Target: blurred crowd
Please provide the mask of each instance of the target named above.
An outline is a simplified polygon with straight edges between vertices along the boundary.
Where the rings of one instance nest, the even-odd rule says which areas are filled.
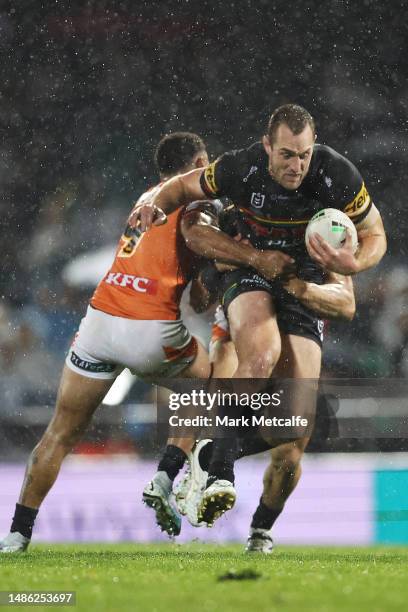
[[[319,142],[329,144],[349,157],[360,169],[383,217],[389,238],[389,253],[379,268],[356,278],[357,316],[351,324],[328,324],[325,352],[325,376],[408,377],[408,267],[406,263],[408,219],[404,211],[407,186],[408,65],[405,58],[408,48],[399,1],[387,6],[370,0],[355,4],[337,0],[289,7],[284,0],[236,1],[224,6],[197,0],[175,3],[172,11],[166,3],[102,2],[23,3],[5,2],[0,10],[0,203],[3,255],[0,288],[0,386],[4,410],[27,404],[52,403],[63,359],[97,279],[109,264],[109,258],[135,196],[157,179],[152,160],[155,144],[166,132],[183,129],[198,132],[207,143],[212,158],[227,149],[246,146],[261,136],[272,108],[292,100],[304,105],[316,118]],[[84,257],[96,264],[89,275],[80,272]]]

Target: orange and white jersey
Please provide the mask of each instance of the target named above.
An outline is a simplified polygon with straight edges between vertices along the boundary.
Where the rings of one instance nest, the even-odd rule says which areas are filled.
[[[112,266],[96,289],[91,301],[93,307],[111,315],[138,320],[176,320],[180,317],[179,304],[183,291],[200,264],[201,259],[188,249],[181,234],[180,227],[182,216],[190,210],[192,204],[169,214],[164,225],[151,227],[148,232],[142,234],[128,226],[120,240]],[[152,191],[145,193],[150,196]]]

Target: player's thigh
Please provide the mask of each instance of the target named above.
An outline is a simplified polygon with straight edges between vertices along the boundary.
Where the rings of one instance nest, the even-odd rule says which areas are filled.
[[[297,447],[306,446],[311,435],[314,424],[320,373],[321,369],[321,347],[314,339],[292,334],[282,334],[282,349],[280,359],[273,374],[279,381],[280,388],[284,390],[282,398],[287,416],[301,417],[307,420],[307,424],[302,431],[302,440],[296,443]]]
[[[79,374],[65,365],[63,371],[59,388],[55,412],[48,428],[55,433],[60,433],[82,429],[90,420],[93,414],[104,398],[106,394],[114,382],[114,378],[94,378]]]
[[[186,378],[209,378],[211,371],[211,369],[208,352],[207,351],[200,342],[195,339],[196,345],[196,351],[195,356],[190,364],[184,369],[180,372],[176,374],[177,377]]]
[[[229,339],[227,340],[217,340],[211,344],[210,355],[210,361],[213,367],[213,378],[231,378],[238,366],[238,361],[234,343]]]
[[[212,327],[209,348],[209,356],[212,367],[212,376],[215,378],[231,378],[238,366],[238,361],[234,344],[231,340],[228,321],[225,315],[224,310],[220,304],[216,310]]]
[[[197,347],[195,358],[187,368],[175,375],[176,378],[201,378],[208,379],[210,375],[211,369],[208,353],[199,341],[196,341]],[[176,446],[181,449],[187,454],[193,448],[195,440],[199,435],[199,430],[195,430],[190,427],[170,428],[169,438],[167,444]],[[180,416],[192,418],[197,415],[196,409],[191,406],[183,406],[180,412]]]
[[[292,334],[281,334],[281,351],[280,358],[275,368],[274,375],[281,378],[318,379],[320,376],[322,351],[318,343],[310,338]]]
[[[228,306],[228,316],[231,338],[235,346],[238,360],[254,354],[269,356],[274,363],[278,359],[281,347],[280,334],[277,322],[275,307],[271,295],[265,291],[252,291],[239,294]]]

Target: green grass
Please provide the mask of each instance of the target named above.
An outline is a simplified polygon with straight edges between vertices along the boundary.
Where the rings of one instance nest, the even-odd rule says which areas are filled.
[[[200,612],[243,610],[247,612],[278,611],[310,612],[355,611],[386,612],[407,610],[408,596],[408,548],[280,548],[271,556],[247,556],[242,553],[242,546],[178,545],[169,543],[162,545],[109,545],[35,546],[25,555],[0,555],[0,590],[74,590],[77,594],[77,606],[57,609],[89,611]],[[218,581],[218,577],[233,569],[237,572],[250,569],[260,574],[259,579]],[[22,606],[18,609],[30,609]]]

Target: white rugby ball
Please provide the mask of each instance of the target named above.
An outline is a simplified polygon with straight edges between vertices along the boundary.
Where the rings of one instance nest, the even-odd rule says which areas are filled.
[[[310,220],[307,226],[305,236],[305,241],[307,246],[311,234],[318,233],[324,239],[334,248],[340,248],[345,243],[346,237],[346,231],[349,230],[352,240],[353,253],[357,250],[358,242],[357,231],[354,224],[348,216],[340,210],[331,208],[326,208],[315,214]]]

